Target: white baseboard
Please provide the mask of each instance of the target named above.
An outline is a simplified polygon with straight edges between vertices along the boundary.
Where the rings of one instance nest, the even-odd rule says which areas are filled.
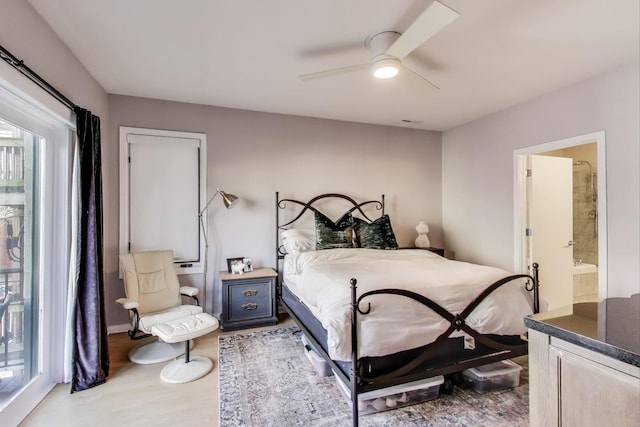
[[[131,325],[127,324],[119,324],[121,325],[116,325],[108,326],[107,331],[108,334],[112,334],[119,333],[127,332],[131,327]]]

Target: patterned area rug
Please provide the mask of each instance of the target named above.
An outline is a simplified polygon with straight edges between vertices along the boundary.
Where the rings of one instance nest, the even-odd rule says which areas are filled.
[[[334,376],[320,377],[306,358],[296,327],[256,332],[219,336],[220,426],[249,426],[253,427],[276,426],[351,426],[351,411],[348,403],[339,390]],[[523,366],[519,386],[514,389],[478,393],[471,388],[456,387],[452,395],[440,394],[438,398],[422,403],[382,412],[360,416],[359,421],[362,426],[528,426],[528,381],[527,358],[521,357],[513,360]]]

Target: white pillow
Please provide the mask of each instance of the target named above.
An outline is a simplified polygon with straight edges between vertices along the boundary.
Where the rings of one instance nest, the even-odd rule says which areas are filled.
[[[289,229],[283,231],[281,234],[282,242],[287,253],[290,254],[294,254],[311,251],[315,250],[316,246],[315,229]]]

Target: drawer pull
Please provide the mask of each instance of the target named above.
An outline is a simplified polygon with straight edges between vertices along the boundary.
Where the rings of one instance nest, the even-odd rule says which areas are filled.
[[[250,290],[245,290],[242,292],[245,297],[257,296],[258,291],[253,289],[248,289]]]
[[[258,306],[258,304],[254,303],[247,303],[240,306],[245,310],[255,310]]]

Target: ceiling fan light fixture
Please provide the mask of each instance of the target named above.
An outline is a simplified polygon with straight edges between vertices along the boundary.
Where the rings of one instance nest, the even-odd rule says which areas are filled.
[[[372,64],[372,72],[373,76],[379,79],[385,79],[394,77],[398,74],[399,70],[399,60],[391,58],[387,58],[377,61]]]

